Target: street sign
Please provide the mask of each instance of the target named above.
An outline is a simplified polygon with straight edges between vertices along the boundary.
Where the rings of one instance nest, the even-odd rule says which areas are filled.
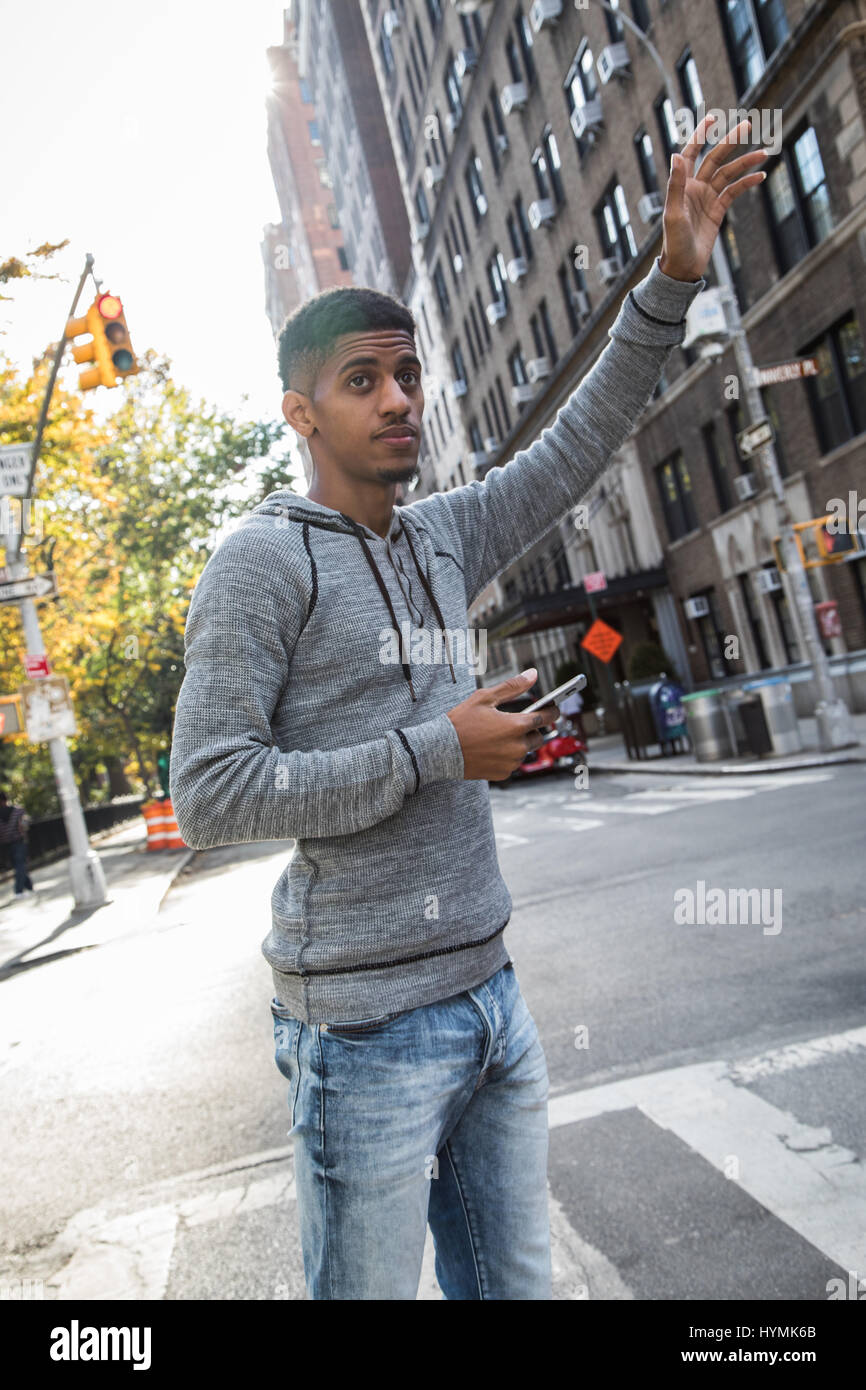
[[[0,604],[17,602],[27,598],[38,598],[55,597],[58,593],[55,574],[53,571],[46,574],[25,577],[21,579],[5,580],[0,583]]]
[[[50,676],[51,672],[48,658],[46,654],[36,654],[26,653],[23,662],[26,675],[30,679]]]
[[[615,654],[623,639],[621,635],[609,625],[600,619],[596,619],[583,639],[581,645],[605,663],[609,662]]]
[[[822,637],[827,640],[842,636],[842,627],[837,600],[815,603],[815,611]]]
[[[820,368],[818,360],[815,356],[777,364],[754,368],[752,372],[752,385],[759,387],[777,384],[819,375]]]
[[[586,593],[600,592],[606,590],[607,586],[607,580],[603,571],[597,571],[585,575],[583,579],[584,588]]]
[[[759,450],[775,438],[773,427],[769,419],[764,419],[748,427],[737,435],[737,444],[741,455],[744,459],[748,459]]]
[[[27,494],[32,454],[32,444],[25,444],[0,445],[0,495],[5,495],[22,497]]]
[[[68,681],[65,677],[55,675],[30,683],[24,683],[18,688],[23,705],[28,739],[32,742],[41,742],[54,738],[74,735],[78,732],[71,700]]]

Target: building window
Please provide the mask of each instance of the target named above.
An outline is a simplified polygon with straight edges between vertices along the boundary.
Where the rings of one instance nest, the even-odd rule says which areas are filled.
[[[515,16],[516,31],[528,89],[532,88],[536,81],[536,71],[532,51],[534,42],[532,29],[529,20],[522,7],[518,6]]]
[[[437,261],[433,273],[433,281],[441,313],[443,318],[448,318],[450,315],[450,301],[444,275],[442,270],[441,261]]]
[[[770,57],[788,36],[789,28],[783,0],[718,0],[724,34],[738,97],[746,92],[762,74]]]
[[[346,248],[342,246],[337,248],[337,252],[340,268],[345,271],[349,270],[350,266]]]
[[[482,118],[492,165],[497,178],[501,171],[501,163],[499,153],[496,142],[496,132],[494,131],[489,109],[485,107]]]
[[[411,124],[406,110],[405,103],[401,101],[398,113],[398,127],[404,154],[407,165],[411,165],[413,153],[413,137]]]
[[[503,418],[505,422],[506,433],[510,432],[511,428],[510,415],[506,402],[505,394],[501,378],[498,374],[495,379],[495,383]]]
[[[624,190],[615,178],[608,186],[602,201],[595,210],[595,214],[599,237],[605,257],[619,256],[623,268],[637,253],[637,247],[629,216]]]
[[[478,370],[478,359],[476,354],[471,331],[469,325],[468,320],[464,317],[463,324],[463,333],[468,345],[470,357],[474,371]],[[472,306],[470,304],[470,311]]]
[[[557,209],[564,203],[565,197],[561,171],[561,162],[555,136],[548,124],[544,131],[541,142],[531,157],[540,199],[552,199]]]
[[[301,78],[299,81],[301,100],[303,104],[312,104],[313,100],[312,92],[309,84],[306,79]]]
[[[851,312],[820,339],[804,349],[803,356],[816,356],[819,364],[819,376],[806,379],[805,384],[822,453],[827,453],[866,430],[866,364],[861,331],[855,315]]]
[[[426,0],[426,7],[431,28],[435,36],[442,18],[443,13],[442,0]]]
[[[425,71],[427,68],[427,56],[422,33],[420,26],[416,19],[414,28],[415,38],[421,57],[421,62]],[[421,79],[420,73],[417,73],[419,85],[423,91],[424,85]]]
[[[319,131],[319,126],[317,120],[307,121],[310,143],[319,147],[322,143]]]
[[[338,228],[340,224],[338,212],[336,205],[330,202],[327,206],[327,212],[329,223],[332,228]]]
[[[680,144],[680,134],[676,120],[673,105],[664,90],[654,101],[654,109],[668,167],[673,153],[679,152]]]
[[[625,38],[625,28],[621,21],[611,11],[619,8],[619,0],[610,0],[611,9],[605,11],[605,16],[607,24],[609,36],[612,43],[622,42]]]
[[[385,29],[383,20],[379,35],[379,47],[382,60],[385,71],[388,78],[393,78],[396,71],[396,66],[390,38]]]
[[[825,171],[814,129],[810,125],[785,147],[771,169],[767,169],[767,178],[764,185],[766,202],[772,235],[780,270],[786,273],[833,230],[833,222]]]
[[[770,388],[759,388],[759,393],[764,409],[764,414],[771,422],[774,432],[774,447],[779,471],[782,477],[788,476],[788,467],[783,445],[783,434],[780,416],[773,398],[769,393]]]
[[[676,540],[696,529],[698,524],[693,504],[691,476],[680,449],[655,469],[659,494],[670,539]]]
[[[490,326],[487,319],[484,304],[480,289],[476,289],[475,296],[478,312],[483,331],[485,344],[489,347],[492,340]]]
[[[508,309],[509,303],[509,297],[507,288],[508,280],[505,261],[502,253],[496,250],[487,263],[486,270],[493,301],[501,300]]]
[[[797,663],[801,660],[799,644],[790,611],[786,596],[783,590],[771,590],[768,597],[776,615],[777,625],[785,651],[786,664],[791,665]],[[774,567],[772,561],[762,567],[766,569]]]
[[[444,78],[444,84],[447,103],[455,124],[461,120],[463,115],[463,107],[460,81],[457,74],[453,50],[449,49],[446,62]]]
[[[634,136],[634,143],[643,185],[646,192],[660,192],[660,187],[654,155],[652,141],[644,127]]]
[[[676,65],[684,105],[696,116],[698,109],[704,102],[704,97],[698,73],[697,66],[688,48]]]
[[[542,299],[539,306],[539,313],[547,351],[540,355],[547,355],[552,365],[558,361],[558,354],[546,299]]]
[[[647,0],[632,0],[631,7],[634,20],[638,27],[645,33],[649,30],[651,21],[650,22],[649,8]]]
[[[585,39],[580,46],[567,74],[563,85],[570,119],[575,110],[598,98],[599,88],[592,50]],[[582,159],[592,143],[587,135],[575,138],[580,156]]]
[[[419,183],[415,195],[415,202],[419,223],[429,225],[430,219],[429,205],[423,185]]]
[[[482,167],[481,160],[473,150],[466,165],[465,172],[465,180],[476,225],[480,223],[487,212],[488,206],[481,173]]]
[[[454,204],[463,244],[465,254],[468,258],[471,253],[471,248],[468,236],[459,195],[455,190],[454,200]]]
[[[717,436],[717,428],[715,422],[710,422],[703,427],[702,432],[707,457],[720,512],[730,510],[736,503],[730,478],[727,461],[722,455]]]

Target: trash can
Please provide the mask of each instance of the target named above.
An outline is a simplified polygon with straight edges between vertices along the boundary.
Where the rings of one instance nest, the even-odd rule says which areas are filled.
[[[738,697],[734,707],[738,712],[745,736],[747,751],[759,757],[773,752],[772,740],[765,716],[763,706],[758,694],[748,695],[744,692],[737,692]]]
[[[718,689],[685,694],[681,700],[686,713],[687,728],[697,761],[713,761],[736,755],[730,724],[723,702],[723,693]]]
[[[745,692],[754,692],[760,699],[764,716],[772,745],[772,751],[777,754],[790,754],[802,751],[802,740],[795,710],[791,682],[783,677],[769,677],[751,682],[742,687]]]

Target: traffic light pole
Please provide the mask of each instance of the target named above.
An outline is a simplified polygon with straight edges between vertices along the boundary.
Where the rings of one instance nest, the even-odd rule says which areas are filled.
[[[70,877],[76,910],[101,906],[107,902],[106,885],[102,863],[90,844],[66,737],[56,737],[48,740],[60,805],[70,850]],[[26,497],[31,497],[34,477],[51,400],[66,341],[65,330],[58,344],[41,410],[32,452]],[[27,653],[39,655],[46,654],[35,601],[23,598],[19,603]],[[21,525],[16,529],[13,525],[5,537],[7,567],[11,578],[26,578],[29,564],[21,554]],[[87,276],[92,273],[93,257],[88,253],[68,318],[73,319]]]
[[[859,742],[847,705],[836,693],[827,657],[820,639],[812,595],[793,527],[793,519],[779,468],[773,440],[757,452],[773,494],[785,568],[784,579],[800,638],[801,651],[808,654],[818,697],[815,713],[819,748],[824,751],[852,746]],[[753,376],[754,368],[750,345],[743,325],[738,299],[721,241],[717,236],[712,252],[713,268],[728,308],[727,318],[742,392],[747,423],[756,424],[764,418],[764,408]],[[674,84],[658,51],[636,23],[621,9],[615,9],[605,0],[596,0],[599,6],[628,27],[649,52],[662,75],[672,113],[677,110]]]

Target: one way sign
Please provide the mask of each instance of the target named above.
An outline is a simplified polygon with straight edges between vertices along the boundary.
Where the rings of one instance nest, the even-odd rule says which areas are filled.
[[[17,602],[23,599],[55,597],[58,591],[54,571],[41,575],[29,576],[19,579],[5,580],[0,583],[0,604]]]

